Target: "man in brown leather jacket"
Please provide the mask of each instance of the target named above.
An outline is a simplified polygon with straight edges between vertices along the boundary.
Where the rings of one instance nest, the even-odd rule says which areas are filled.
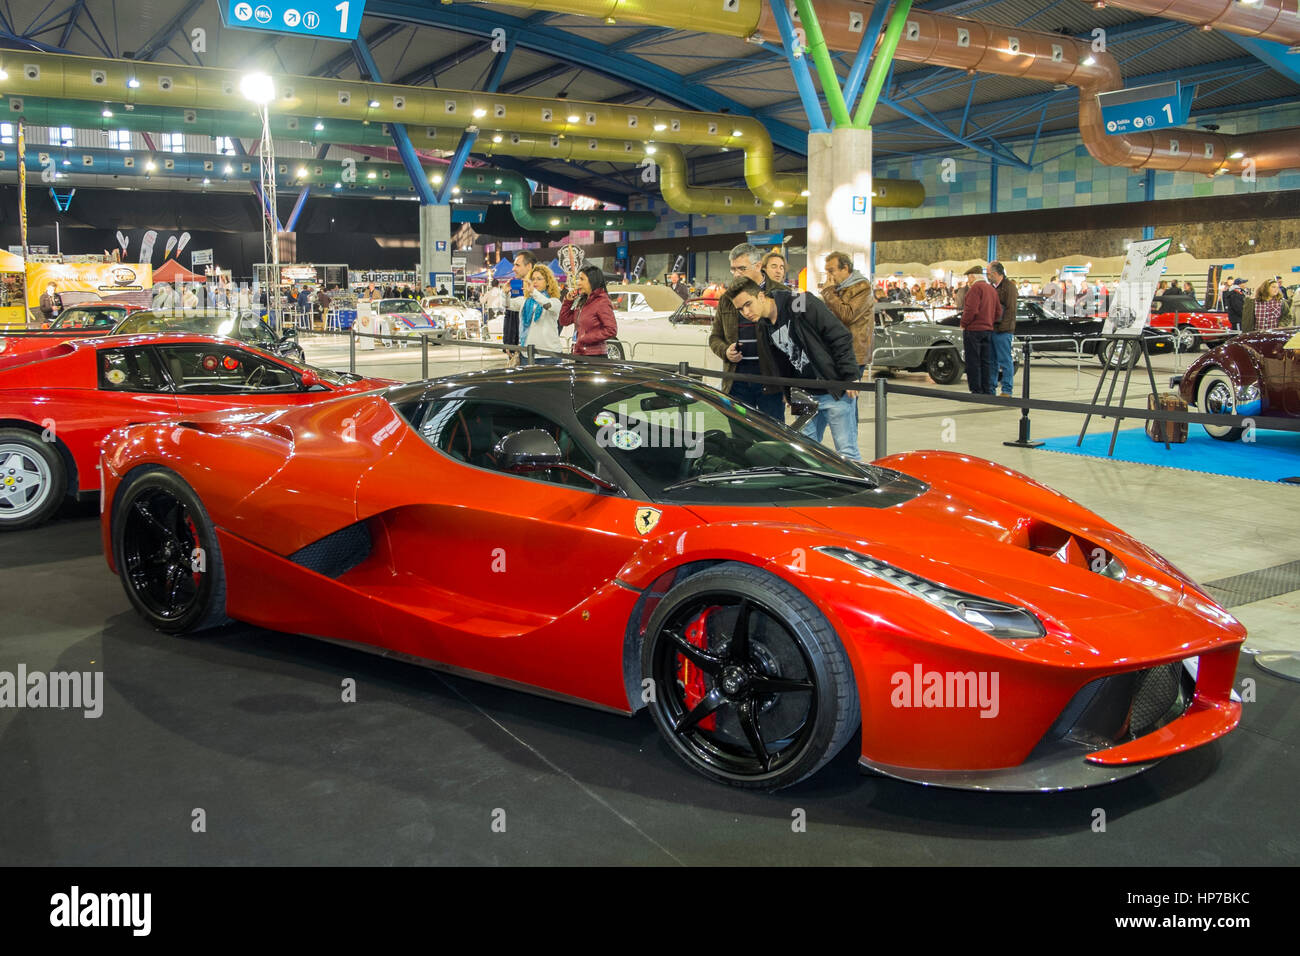
[[[821,286],[821,298],[834,314],[852,334],[855,354],[861,371],[872,364],[875,298],[870,280],[860,272],[854,269],[852,259],[848,254],[836,251],[827,255],[824,264],[828,281]]]

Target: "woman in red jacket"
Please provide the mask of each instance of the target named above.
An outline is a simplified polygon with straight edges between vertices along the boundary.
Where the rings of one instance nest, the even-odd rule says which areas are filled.
[[[569,289],[561,308],[559,321],[560,326],[575,325],[573,354],[602,356],[606,354],[605,340],[617,336],[617,326],[611,301],[606,290],[606,281],[603,273],[599,267],[590,264],[583,267],[576,276],[574,287]]]

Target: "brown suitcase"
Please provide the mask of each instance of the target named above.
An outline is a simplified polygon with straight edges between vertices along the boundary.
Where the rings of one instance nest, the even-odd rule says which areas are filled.
[[[1154,420],[1146,420],[1146,431],[1150,439],[1157,442],[1184,443],[1188,440],[1188,422],[1161,422]],[[1187,403],[1183,401],[1179,395],[1171,392],[1167,392],[1157,395],[1148,395],[1147,404],[1150,410],[1187,412]]]

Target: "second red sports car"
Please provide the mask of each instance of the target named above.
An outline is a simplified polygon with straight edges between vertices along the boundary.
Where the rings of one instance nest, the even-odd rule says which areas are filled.
[[[158,421],[235,406],[260,408],[303,405],[338,395],[382,387],[393,383],[298,365],[228,339],[191,333],[52,341],[44,349],[0,354],[0,531],[30,527],[46,520],[66,497],[99,489],[98,444],[109,431],[128,423]]]

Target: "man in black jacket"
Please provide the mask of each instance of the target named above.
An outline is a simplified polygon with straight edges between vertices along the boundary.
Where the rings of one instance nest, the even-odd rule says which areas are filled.
[[[763,374],[789,378],[800,378],[853,383],[860,375],[851,334],[822,301],[809,294],[792,294],[782,289],[762,290],[749,276],[741,276],[729,285],[726,294],[740,314],[756,323],[756,342],[759,361]],[[819,402],[820,410],[804,429],[804,434],[820,443],[828,424],[838,453],[848,458],[861,460],[857,442],[856,392],[839,389],[808,388]]]

